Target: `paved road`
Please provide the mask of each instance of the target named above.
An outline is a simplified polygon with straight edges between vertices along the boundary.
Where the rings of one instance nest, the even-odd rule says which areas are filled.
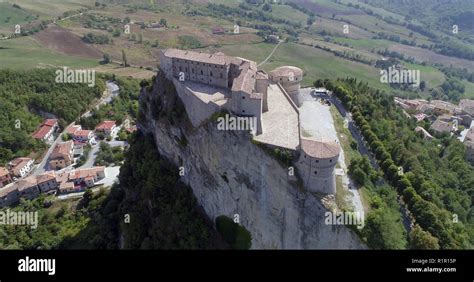
[[[48,161],[49,157],[57,143],[62,141],[62,134],[66,132],[67,128],[68,128],[74,123],[71,123],[60,133],[49,148],[47,152],[44,156],[41,162],[36,167],[36,168],[32,174],[33,175],[38,175],[43,173],[47,171],[49,166]]]
[[[101,98],[96,104],[93,108],[94,109],[99,109],[100,106],[103,105],[111,103],[113,99],[119,95],[119,87],[115,82],[111,81],[107,81],[106,84],[107,89],[104,92]],[[82,118],[90,117],[92,114],[91,115],[91,110],[88,111],[81,115]]]

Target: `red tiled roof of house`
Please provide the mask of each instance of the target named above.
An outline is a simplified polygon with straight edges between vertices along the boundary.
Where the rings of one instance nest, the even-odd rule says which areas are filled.
[[[54,158],[60,156],[69,156],[71,148],[72,148],[74,143],[73,142],[72,140],[65,142],[56,144],[51,155],[51,158]]]
[[[105,169],[104,165],[99,167],[95,167],[84,169],[79,169],[72,171],[69,175],[69,180],[74,180],[79,178],[83,178],[92,177],[96,176],[98,172],[106,170]]]
[[[49,181],[54,179],[54,180],[56,179],[56,175],[55,175],[54,171],[50,171],[39,175],[36,177],[37,183],[41,183]]]
[[[18,190],[18,184],[16,183],[13,183],[9,184],[0,189],[0,198],[2,197],[9,196],[7,195],[15,190]]]
[[[37,139],[42,139],[51,131],[52,127],[46,126],[41,126],[32,136]]]
[[[83,128],[79,125],[73,125],[71,126],[66,129],[66,133],[73,134],[77,131],[82,129]]]
[[[89,130],[79,130],[74,133],[75,136],[84,137],[88,137],[91,133],[93,131]]]
[[[47,119],[43,121],[42,125],[52,127],[56,125],[58,120],[56,119]]]
[[[32,161],[32,158],[20,157],[10,161],[9,165],[14,174],[18,175],[20,172],[20,170],[28,164],[28,162]]]
[[[47,119],[43,121],[40,127],[32,136],[37,139],[43,139],[52,129],[57,123],[57,119]]]
[[[38,182],[37,180],[39,177],[38,178],[35,176],[30,176],[28,177],[27,177],[18,181],[17,184],[18,189],[20,192],[25,189],[36,186]]]
[[[116,122],[115,121],[107,120],[102,122],[98,125],[97,125],[95,129],[98,130],[104,130],[106,129],[111,130],[116,124]]]

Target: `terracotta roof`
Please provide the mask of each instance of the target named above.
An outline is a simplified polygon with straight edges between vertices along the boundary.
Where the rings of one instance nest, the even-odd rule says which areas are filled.
[[[10,193],[16,190],[18,190],[18,185],[16,183],[12,183],[12,184],[7,185],[0,189],[0,197],[4,197],[8,195]]]
[[[17,180],[17,185],[18,189],[20,192],[31,187],[33,187],[37,185],[38,181],[36,176],[31,176],[27,177],[18,181]]]
[[[69,176],[69,180],[72,181],[76,179],[83,178],[92,177],[96,176],[99,172],[103,172],[105,169],[104,165],[99,167],[95,167],[84,169],[78,169],[70,172]]]
[[[111,130],[116,124],[116,122],[114,121],[107,120],[102,122],[98,125],[97,125],[95,129],[98,130],[104,130],[106,129]]]
[[[322,159],[335,157],[339,155],[340,151],[340,146],[336,143],[332,141],[323,141],[304,138],[301,138],[301,147],[304,152],[308,155],[315,158],[320,158]]]
[[[4,167],[0,167],[0,177],[3,177],[8,175],[9,173],[9,171]]]
[[[231,63],[231,58],[222,54],[213,54],[190,51],[171,48],[165,50],[164,53],[165,56],[174,58],[179,59],[194,61],[202,63],[206,63],[220,65],[227,65]]]
[[[41,183],[56,179],[56,175],[55,175],[54,171],[50,171],[48,172],[47,172],[37,176],[36,181],[37,179],[38,184]]]
[[[292,66],[281,66],[283,67],[279,67],[269,72],[269,74],[273,77],[282,77],[282,76],[286,77],[290,76],[291,72],[293,75],[294,76],[301,76],[303,75],[303,71],[300,68]]]
[[[254,93],[255,88],[256,74],[257,70],[256,63],[251,61],[241,60],[241,63],[239,67],[239,72],[240,72],[238,76],[234,78],[231,91],[241,91],[250,94],[250,98],[254,98],[258,99],[261,98],[261,93]]]
[[[57,119],[47,119],[43,121],[40,127],[32,136],[37,139],[43,139],[53,128],[57,123]]]
[[[31,158],[19,157],[21,158],[17,158],[9,162],[10,169],[12,170],[14,174],[18,175],[21,169],[27,165],[28,163],[29,162],[33,160]]]
[[[73,148],[73,144],[74,144],[72,140],[69,141],[60,143],[57,143],[53,150],[52,155],[51,153],[51,158],[64,157],[65,157],[69,156],[71,148]]]
[[[71,126],[66,129],[66,133],[73,134],[77,131],[82,129],[83,128],[79,125],[73,125]]]
[[[32,134],[33,138],[39,139],[43,139],[52,129],[52,127],[48,126],[42,126],[34,133]]]
[[[47,119],[43,121],[42,125],[43,125],[47,126],[52,127],[56,125],[58,121],[57,119]]]
[[[74,188],[74,183],[72,182],[62,182],[59,186],[59,190],[65,190],[69,189]]]
[[[75,136],[83,137],[87,137],[93,132],[90,130],[79,130],[75,132],[74,135]]]

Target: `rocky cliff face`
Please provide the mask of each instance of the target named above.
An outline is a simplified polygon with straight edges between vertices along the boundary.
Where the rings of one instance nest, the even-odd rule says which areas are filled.
[[[197,128],[192,127],[187,118],[184,107],[175,92],[174,85],[159,73],[151,89],[144,89],[141,95],[139,126],[142,131],[153,134],[159,153],[183,169],[182,181],[191,187],[197,199],[211,219],[223,214],[234,219],[237,214],[241,224],[252,233],[252,248],[259,249],[353,249],[366,248],[355,233],[345,226],[325,225],[325,208],[317,196],[303,190],[294,177],[288,176],[288,170],[259,146],[252,142],[249,133],[242,131],[221,131],[217,129],[216,122],[210,121]]]

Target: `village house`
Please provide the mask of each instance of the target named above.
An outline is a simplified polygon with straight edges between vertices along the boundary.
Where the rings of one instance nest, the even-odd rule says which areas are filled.
[[[473,118],[474,116],[474,100],[468,99],[461,99],[459,105],[459,106],[465,113],[471,115]]]
[[[70,136],[74,136],[75,132],[81,130],[82,130],[82,129],[81,125],[73,125],[69,126],[66,130],[66,133],[72,135]]]
[[[11,205],[15,203],[19,200],[19,193],[16,185],[12,183],[8,185],[1,189],[0,190],[0,208],[2,208]]]
[[[66,129],[66,133],[71,135],[74,141],[82,143],[96,144],[95,138],[93,132],[94,131],[82,129],[81,125],[72,125]]]
[[[107,136],[112,136],[116,134],[118,129],[116,125],[116,122],[111,120],[107,120],[100,123],[100,124],[96,126],[95,130],[96,132],[100,132]]]
[[[43,174],[37,176],[36,180],[41,193],[49,193],[57,189],[58,185],[54,171],[50,171]]]
[[[41,140],[47,143],[52,143],[54,140],[54,133],[58,128],[58,123],[57,119],[47,119],[43,121],[43,122],[35,133],[32,134],[33,138]]]
[[[73,182],[61,182],[59,186],[59,193],[61,194],[65,194],[75,192],[79,192],[79,191],[75,189],[75,186]]]
[[[72,140],[70,141],[64,142],[56,144],[56,145],[51,154],[49,163],[51,168],[54,170],[65,168],[73,163],[74,143]]]
[[[74,137],[73,137],[75,141],[83,143],[95,144],[96,143],[95,140],[94,135],[92,130],[79,130],[74,133]]]
[[[101,179],[105,178],[105,167],[101,166],[102,167],[96,167],[84,169],[79,169],[72,171],[69,175],[69,176],[68,180],[76,185],[85,185],[85,187],[90,187],[94,186],[97,181]]]
[[[39,189],[38,189],[36,176],[30,176],[16,182],[17,188],[19,193],[19,197],[31,200],[39,196]]]
[[[435,113],[440,115],[445,114],[452,114],[450,115],[458,114],[462,114],[462,109],[459,107],[451,103],[445,101],[439,100],[431,100],[430,105],[434,106],[434,109]]]
[[[0,167],[0,188],[5,186],[12,182],[13,181],[11,177],[10,173],[6,168],[2,167]]]
[[[25,177],[31,170],[33,166],[34,161],[33,159],[24,157],[20,157],[13,160],[9,162],[8,167],[11,173],[14,177],[21,178]]]
[[[457,130],[457,121],[455,122],[444,121],[443,119],[437,119],[430,127],[435,133],[440,134],[453,132]]]

